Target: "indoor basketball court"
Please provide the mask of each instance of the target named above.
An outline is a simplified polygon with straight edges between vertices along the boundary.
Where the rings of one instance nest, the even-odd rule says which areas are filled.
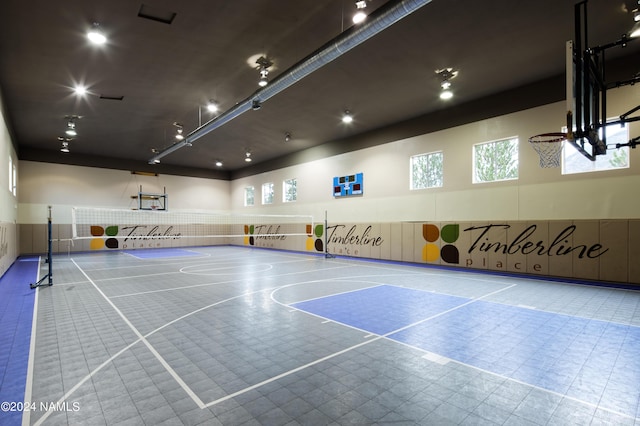
[[[272,19],[265,0],[252,2],[265,8],[248,16],[239,3],[201,2],[170,13],[177,3],[162,0],[135,7],[117,0],[102,13],[137,31],[120,34],[88,63],[118,73],[131,65],[131,75],[118,74],[127,97],[108,92],[60,101],[44,95],[62,90],[58,81],[30,106],[0,98],[0,139],[0,161],[7,150],[8,187],[0,196],[0,425],[468,425],[640,425],[640,201],[634,196],[640,183],[638,93],[637,56],[623,54],[640,39],[640,2],[626,0],[614,10],[606,0],[589,0],[601,16],[588,16],[588,1],[525,6],[503,0],[458,8],[457,24],[468,32],[458,51],[448,44],[461,36],[438,24],[452,14],[443,0],[406,0],[342,2],[330,5],[269,4],[282,13]],[[199,90],[214,73],[240,93],[249,68],[259,87],[223,112],[187,100],[162,114],[156,109]],[[242,67],[219,59],[189,64],[184,52],[199,50],[193,40],[210,42],[235,61],[258,31],[284,50],[242,57]],[[38,127],[13,116],[42,104],[65,114],[60,153],[46,154],[52,119],[40,109]],[[30,76],[40,55],[22,43],[30,61],[10,61],[22,57],[16,48],[5,62],[27,63]],[[302,46],[316,37],[322,31],[320,47],[301,59]],[[142,92],[162,92],[161,75],[176,91],[152,98]],[[112,51],[149,40],[116,61]],[[340,112],[328,112],[329,100],[344,96]],[[474,15],[480,11],[511,19],[490,22]],[[50,38],[63,46],[73,24]],[[350,7],[365,21],[344,24]],[[180,69],[162,61],[174,49]],[[49,43],[47,58],[67,57]],[[156,76],[137,58],[148,54]],[[290,22],[296,13],[305,17],[304,25]],[[149,53],[164,39],[163,54]],[[429,84],[429,100],[416,94]],[[54,13],[42,1],[37,13]],[[379,99],[396,104],[377,108]]]
[[[424,267],[251,248],[222,246],[78,254],[54,257],[56,283],[37,291],[34,344],[35,356],[30,365],[28,400],[50,401],[65,409],[29,412],[31,424],[75,424],[96,420],[137,424],[161,422],[191,424],[242,423],[277,424],[328,424],[333,422],[441,424],[445,422],[506,424],[528,422],[539,424],[635,424],[640,414],[640,367],[637,362],[637,346],[640,339],[640,294],[629,290]]]

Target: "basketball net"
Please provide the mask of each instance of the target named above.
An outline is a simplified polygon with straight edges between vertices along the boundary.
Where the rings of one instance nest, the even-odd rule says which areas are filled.
[[[547,133],[534,136],[528,139],[534,150],[540,155],[540,167],[545,168],[550,168],[559,167],[561,163],[561,158],[563,143],[567,138],[567,133]]]

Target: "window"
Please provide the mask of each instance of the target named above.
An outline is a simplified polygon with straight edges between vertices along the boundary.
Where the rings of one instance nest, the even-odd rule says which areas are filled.
[[[244,205],[247,206],[253,206],[254,204],[254,196],[255,190],[253,186],[247,186],[249,187],[245,187],[244,194]]]
[[[292,202],[296,201],[297,197],[297,179],[289,179],[284,181],[283,182],[283,202]]]
[[[591,161],[578,151],[571,143],[565,142],[562,155],[562,174],[570,174],[627,168],[629,167],[629,151],[628,147],[617,148],[608,149],[606,155],[600,155],[596,156],[596,161]],[[629,139],[628,134],[628,127],[623,127],[620,125],[605,126],[606,136],[606,141],[609,146],[619,143],[627,143]]]
[[[443,152],[434,152],[432,153],[423,154],[412,156],[410,160],[411,176],[410,189],[412,190],[430,188],[443,186]]]
[[[9,156],[9,168],[8,166],[9,178],[8,180],[9,184],[9,191],[12,192],[13,186],[13,161],[11,156]]]
[[[16,196],[17,192],[17,166],[14,160],[12,170],[13,179],[12,184],[12,192],[13,196]]]
[[[518,137],[508,139],[478,144],[474,145],[473,150],[473,162],[474,166],[473,175],[473,183],[479,183],[517,179],[518,177]]]
[[[10,192],[13,196],[16,196],[17,190],[17,166],[12,157],[10,155],[9,158],[9,165],[8,169],[9,177],[8,183],[9,181],[9,188],[8,188]]]
[[[272,204],[274,200],[274,187],[273,183],[266,183],[262,185],[262,204]]]

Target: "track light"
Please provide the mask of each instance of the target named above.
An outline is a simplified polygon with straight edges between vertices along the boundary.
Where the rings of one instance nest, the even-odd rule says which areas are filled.
[[[222,167],[223,165],[222,161],[221,160],[217,160],[215,163],[216,166],[218,167]]]
[[[68,153],[70,152],[68,144],[68,142],[64,141],[62,142],[62,146],[60,150],[60,151],[64,153]]]
[[[264,87],[268,85],[268,75],[269,73],[268,68],[274,64],[263,56],[262,56],[255,63],[259,65],[258,70],[260,74],[260,78],[258,83],[260,87]]]
[[[285,142],[289,142],[291,139],[291,134],[288,132],[286,132],[285,135]]]
[[[345,111],[342,117],[342,122],[346,124],[352,123],[353,121],[353,117],[350,111],[346,110]]]
[[[93,23],[92,28],[88,31],[87,36],[90,41],[94,44],[98,45],[102,45],[106,43],[107,39],[103,32],[102,32],[98,23]]]
[[[261,107],[261,103],[259,99],[254,99],[252,102],[252,109],[255,110],[259,110]]]
[[[209,100],[209,101],[206,106],[207,110],[212,113],[216,112],[218,111],[218,107],[217,103],[213,100]]]
[[[69,121],[67,125],[68,126],[66,131],[64,132],[69,136],[77,136],[77,132],[75,129],[75,124],[71,121]]]
[[[67,136],[73,137],[77,136],[76,125],[75,120],[79,118],[78,116],[73,115],[71,116],[65,116],[65,119],[67,119],[67,128],[65,132]]]
[[[640,37],[640,20],[636,21],[629,34],[630,39],[631,38],[635,38]],[[640,15],[636,15],[636,16],[640,16]]]
[[[268,85],[268,70],[265,68],[264,68],[260,70],[260,76],[259,83],[258,83],[260,87],[264,87]]]
[[[357,1],[356,4],[357,11],[356,12],[352,18],[352,20],[354,24],[358,24],[362,22],[366,19],[367,15],[364,11],[364,10],[367,6],[367,2],[363,0],[361,1]]]
[[[172,124],[177,128],[177,132],[175,136],[175,139],[179,141],[181,141],[184,139],[183,132],[183,127],[181,123],[175,122]]]
[[[246,162],[250,162],[252,161],[251,156],[251,152],[247,151],[245,154],[245,158],[244,161]]]
[[[441,88],[442,90],[440,94],[440,98],[444,100],[452,99],[453,93],[451,89],[451,80],[458,75],[458,71],[451,68],[443,68],[445,69],[435,70],[436,74],[440,77],[441,81]]]

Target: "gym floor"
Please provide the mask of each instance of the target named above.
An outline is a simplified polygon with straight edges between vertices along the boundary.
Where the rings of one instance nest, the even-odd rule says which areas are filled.
[[[62,425],[328,425],[332,424],[473,425],[640,425],[640,291],[482,273],[240,247],[220,246],[90,253],[53,256],[53,285],[32,290],[35,328],[30,337],[31,351],[19,351],[27,371],[24,395],[2,396],[13,403],[13,412],[0,412],[0,423],[11,414],[22,414],[25,424]],[[47,267],[42,263],[39,274],[46,274]]]

